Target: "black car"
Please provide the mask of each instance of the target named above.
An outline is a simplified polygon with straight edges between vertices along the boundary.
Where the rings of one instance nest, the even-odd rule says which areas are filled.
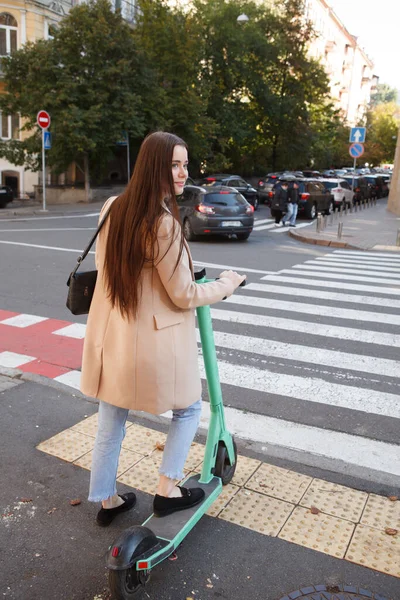
[[[353,183],[354,195],[354,201],[358,204],[372,197],[371,193],[371,189],[366,178],[362,176],[350,175],[343,178],[348,181],[351,187]]]
[[[181,221],[185,238],[189,241],[193,241],[200,237],[214,235],[228,235],[235,234],[238,240],[247,240],[253,230],[254,220],[254,209],[236,189],[225,186],[202,187],[189,185],[184,188],[183,194],[177,198]]]
[[[13,200],[14,198],[14,193],[12,188],[8,186],[0,186],[0,208],[5,208],[7,204]]]
[[[288,181],[289,188],[295,181],[299,187],[299,193],[298,214],[303,216],[308,219],[315,219],[318,213],[327,214],[327,215],[334,210],[334,206],[333,197],[330,191],[318,180],[296,179],[298,180]],[[275,218],[275,211],[271,210],[271,215]],[[283,181],[279,181],[276,185],[281,185]],[[269,194],[273,196],[274,191]]]
[[[258,193],[257,190],[238,175],[219,174],[215,175],[210,175],[204,178],[201,182],[201,186],[226,186],[234,188],[243,195],[246,200],[257,210],[259,205]]]
[[[269,204],[270,198],[270,192],[272,191],[280,176],[280,173],[270,173],[264,177],[259,179],[257,187],[258,199],[260,203]]]

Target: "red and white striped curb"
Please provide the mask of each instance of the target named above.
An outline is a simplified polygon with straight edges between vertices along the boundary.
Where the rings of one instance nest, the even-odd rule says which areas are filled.
[[[38,374],[75,388],[79,389],[83,342],[86,326],[82,324],[21,313],[0,310],[0,367],[16,368],[24,372]]]

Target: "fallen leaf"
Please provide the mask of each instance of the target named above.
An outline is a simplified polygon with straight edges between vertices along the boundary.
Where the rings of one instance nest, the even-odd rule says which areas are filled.
[[[32,502],[32,499],[30,498],[21,498],[20,502],[21,501],[23,503],[28,503]]]
[[[57,509],[55,507],[53,508],[48,511],[47,510],[47,514],[49,514],[49,515],[54,513]]]
[[[150,437],[151,433],[150,432],[146,432],[146,436]]]
[[[392,536],[397,535],[398,531],[397,529],[391,528],[386,528],[385,531],[386,534]]]
[[[388,499],[393,502],[397,501],[398,499],[398,497],[396,496],[389,496]]]
[[[311,514],[314,514],[315,515],[320,513],[321,512],[317,507],[313,506],[310,509]]]
[[[81,504],[81,500],[79,499],[74,499],[70,500],[70,505],[72,506],[76,506]]]
[[[214,586],[211,584],[206,584],[206,587],[210,589],[212,589]]]
[[[155,445],[155,449],[161,451],[163,451],[165,446],[166,445],[160,442],[158,440]]]

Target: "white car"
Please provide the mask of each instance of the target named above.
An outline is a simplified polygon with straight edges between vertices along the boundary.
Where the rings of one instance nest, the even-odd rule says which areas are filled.
[[[351,190],[351,184],[347,181],[343,179],[335,179],[323,179],[319,181],[331,192],[333,199],[335,209],[339,209],[341,205],[342,206],[351,206],[353,202],[354,195],[354,191]]]

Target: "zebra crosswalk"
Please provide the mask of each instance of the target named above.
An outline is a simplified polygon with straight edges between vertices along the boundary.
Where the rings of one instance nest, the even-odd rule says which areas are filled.
[[[342,470],[357,475],[373,472],[373,478],[386,483],[400,483],[400,299],[400,257],[389,254],[352,252],[339,250],[272,274],[265,275],[211,310],[220,371],[230,429],[245,438],[260,442],[267,451],[280,455],[298,456],[302,461]]]

